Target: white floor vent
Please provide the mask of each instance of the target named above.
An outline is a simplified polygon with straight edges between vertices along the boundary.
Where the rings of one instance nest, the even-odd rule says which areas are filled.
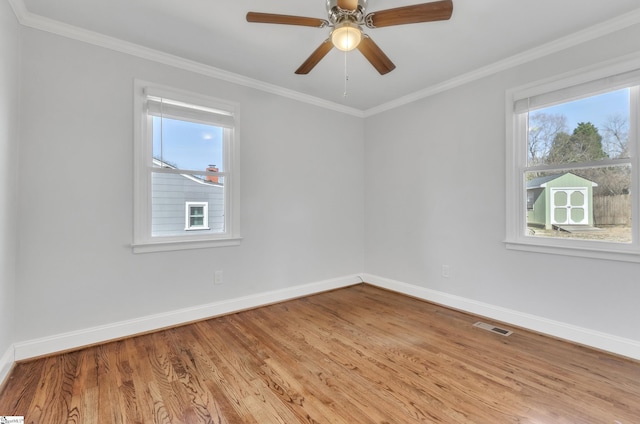
[[[512,334],[512,331],[511,331],[488,324],[480,322],[476,322],[478,323],[472,324],[476,327],[499,334],[503,336],[508,336]]]

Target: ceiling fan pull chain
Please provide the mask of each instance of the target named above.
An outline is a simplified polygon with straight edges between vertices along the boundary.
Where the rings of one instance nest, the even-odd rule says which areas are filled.
[[[343,97],[346,98],[348,93],[348,82],[349,78],[347,68],[347,53],[345,50],[344,55],[344,90]]]

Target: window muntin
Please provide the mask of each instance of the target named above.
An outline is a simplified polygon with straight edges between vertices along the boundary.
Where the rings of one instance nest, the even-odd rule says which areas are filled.
[[[640,261],[638,218],[638,159],[636,154],[638,141],[638,104],[640,76],[640,60],[605,68],[596,68],[564,78],[507,91],[507,247],[513,249],[622,260]]]
[[[631,210],[630,193],[632,168],[629,147],[630,97],[631,87],[619,89],[526,112],[527,163],[523,170],[526,184],[526,236],[564,238],[607,241],[615,243],[627,243],[631,241]]]
[[[163,115],[163,99],[160,100],[159,110],[149,114],[152,144],[152,156],[151,237],[164,237],[185,235],[184,231],[200,230],[199,236],[206,230],[211,234],[224,234],[226,230],[225,214],[226,188],[224,183],[225,155],[225,146],[229,143],[230,129],[199,122],[192,122],[189,115],[184,119],[177,119],[177,111],[172,111],[172,117],[168,118]],[[215,225],[190,225],[189,208],[184,208],[185,202],[189,204],[196,202],[211,205],[211,222]],[[194,107],[183,103],[182,108]]]
[[[238,244],[239,217],[237,173],[239,153],[237,135],[237,105],[202,96],[136,81],[136,110],[139,116],[136,134],[136,158],[134,252],[141,252],[230,245]]]
[[[631,196],[628,191],[631,186],[631,165],[624,165],[541,171],[525,171],[527,204],[526,219],[526,237],[543,237],[605,241],[616,243],[632,243],[632,211]]]

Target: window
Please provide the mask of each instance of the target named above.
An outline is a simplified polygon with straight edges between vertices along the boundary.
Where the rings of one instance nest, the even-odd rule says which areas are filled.
[[[185,226],[185,230],[208,230],[208,202],[186,202],[185,214],[186,220]]]
[[[640,262],[640,247],[638,219],[638,204],[640,196],[638,152],[638,135],[640,84],[640,59],[593,68],[571,75],[516,89],[507,92],[507,232],[506,244],[508,248],[549,253]]]
[[[236,104],[143,82],[135,81],[135,157],[134,238],[133,249],[135,253],[220,246],[238,245],[240,239],[239,235],[238,134],[238,108]]]

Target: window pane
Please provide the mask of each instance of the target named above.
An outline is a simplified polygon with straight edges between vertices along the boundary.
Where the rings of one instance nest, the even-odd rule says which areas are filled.
[[[631,243],[631,199],[630,195],[631,179],[631,165],[621,166],[525,173],[526,191],[527,235],[539,237],[554,237],[627,243]]]
[[[156,166],[167,166],[179,169],[198,170],[204,171],[215,168],[219,171],[223,172],[223,128],[219,127],[166,118],[153,116],[153,158],[162,164],[156,162]]]
[[[204,224],[204,217],[202,216],[192,216],[190,219],[190,226],[203,226]]]
[[[629,158],[628,145],[630,98],[630,89],[627,88],[549,107],[530,112],[528,118],[528,167],[544,164],[560,164],[595,161],[605,158]]]
[[[192,206],[190,212],[192,217],[200,217],[204,216],[204,208],[201,206]]]
[[[204,206],[193,206],[189,208],[189,220],[184,216],[187,212],[185,206],[186,202],[195,202],[208,203],[207,213],[209,230],[204,230],[203,233],[221,233],[225,231],[224,201],[224,182],[221,177],[218,183],[210,183],[201,178],[195,178],[189,175],[157,172],[152,172],[152,237],[186,235],[185,222],[198,226],[204,225]]]

